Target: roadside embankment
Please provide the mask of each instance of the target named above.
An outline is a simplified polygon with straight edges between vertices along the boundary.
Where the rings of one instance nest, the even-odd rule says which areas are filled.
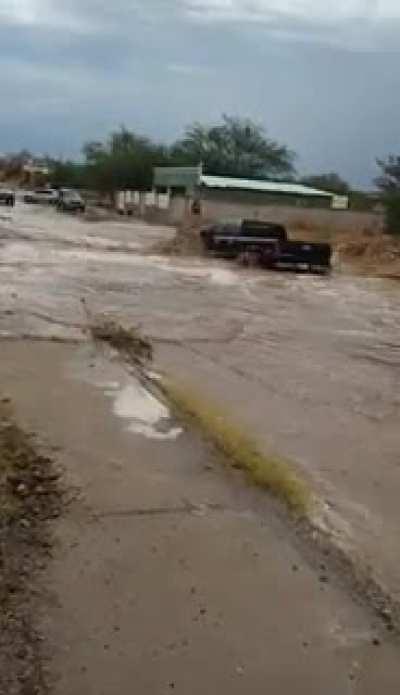
[[[6,399],[0,402],[0,692],[9,695],[16,693],[33,693],[40,695],[47,693],[41,649],[41,639],[36,630],[35,609],[36,577],[38,572],[46,567],[52,544],[48,520],[60,516],[61,498],[57,473],[54,469],[51,459],[38,453],[32,440],[15,422],[9,405]]]

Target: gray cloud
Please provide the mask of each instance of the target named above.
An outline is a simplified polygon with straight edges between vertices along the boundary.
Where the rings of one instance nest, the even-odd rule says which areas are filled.
[[[115,0],[111,5],[99,0],[67,0],[57,4],[49,0],[2,0],[0,11],[0,92],[3,100],[0,115],[0,151],[25,146],[54,153],[77,154],[84,139],[100,137],[121,123],[160,139],[173,139],[192,120],[214,121],[224,112],[250,116],[267,126],[271,136],[279,138],[300,153],[299,167],[310,171],[336,169],[356,181],[367,182],[375,174],[374,159],[397,148],[400,80],[394,67],[399,33],[400,9],[392,0],[338,0],[330,9],[317,0],[125,0]]]

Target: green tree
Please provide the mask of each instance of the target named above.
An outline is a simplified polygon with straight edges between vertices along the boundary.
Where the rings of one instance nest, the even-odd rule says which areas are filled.
[[[89,186],[111,196],[118,190],[135,190],[144,191],[149,189],[152,185],[154,166],[161,165],[167,161],[167,152],[166,148],[153,142],[147,138],[139,136],[123,127],[118,131],[113,132],[105,143],[97,142],[86,143],[83,149],[86,162],[86,177]]]
[[[336,173],[330,172],[331,173],[308,176],[302,179],[303,183],[312,187],[334,193],[338,195],[348,195],[350,192],[350,185]]]
[[[224,115],[222,124],[209,127],[198,123],[188,127],[183,138],[177,141],[171,148],[171,159],[174,164],[196,165],[202,162],[206,173],[216,175],[256,178],[291,177],[294,173],[294,161],[295,155],[286,147],[267,137],[264,129],[248,119],[237,118]]]
[[[50,180],[53,186],[60,188],[62,187],[77,188],[85,187],[85,166],[69,160],[52,160],[48,162],[50,173]]]
[[[376,184],[382,193],[382,199],[385,209],[385,225],[387,233],[400,235],[400,156],[390,155],[387,160],[376,160],[382,172],[380,176],[376,179]]]

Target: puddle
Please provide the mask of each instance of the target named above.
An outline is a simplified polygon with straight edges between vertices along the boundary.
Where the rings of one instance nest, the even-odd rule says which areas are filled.
[[[85,346],[82,350],[78,352],[72,366],[71,373],[75,379],[82,380],[101,390],[112,402],[112,410],[117,417],[126,421],[128,431],[154,440],[176,440],[183,431],[176,423],[172,417],[169,408],[155,396],[132,374],[128,375],[122,364],[117,361],[113,361],[112,353],[109,360],[99,355],[94,359],[89,347]],[[148,376],[154,380],[161,378],[155,373],[149,371]]]
[[[173,425],[169,409],[137,381],[132,378],[128,384],[117,390],[109,390],[105,392],[114,399],[113,411],[119,417],[129,421],[128,429],[133,433],[143,435],[149,438],[161,440],[175,440],[182,433],[182,429]]]

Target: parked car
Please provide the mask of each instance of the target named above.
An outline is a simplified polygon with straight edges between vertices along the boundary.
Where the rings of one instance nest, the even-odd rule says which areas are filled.
[[[65,212],[80,212],[84,213],[86,208],[85,203],[80,194],[76,191],[69,189],[60,189],[58,193],[57,210]]]
[[[36,190],[24,193],[23,199],[25,203],[36,204],[56,204],[58,199],[58,194],[56,190],[52,189],[36,189]]]
[[[13,207],[15,204],[15,192],[9,189],[0,189],[0,204],[2,204]]]

